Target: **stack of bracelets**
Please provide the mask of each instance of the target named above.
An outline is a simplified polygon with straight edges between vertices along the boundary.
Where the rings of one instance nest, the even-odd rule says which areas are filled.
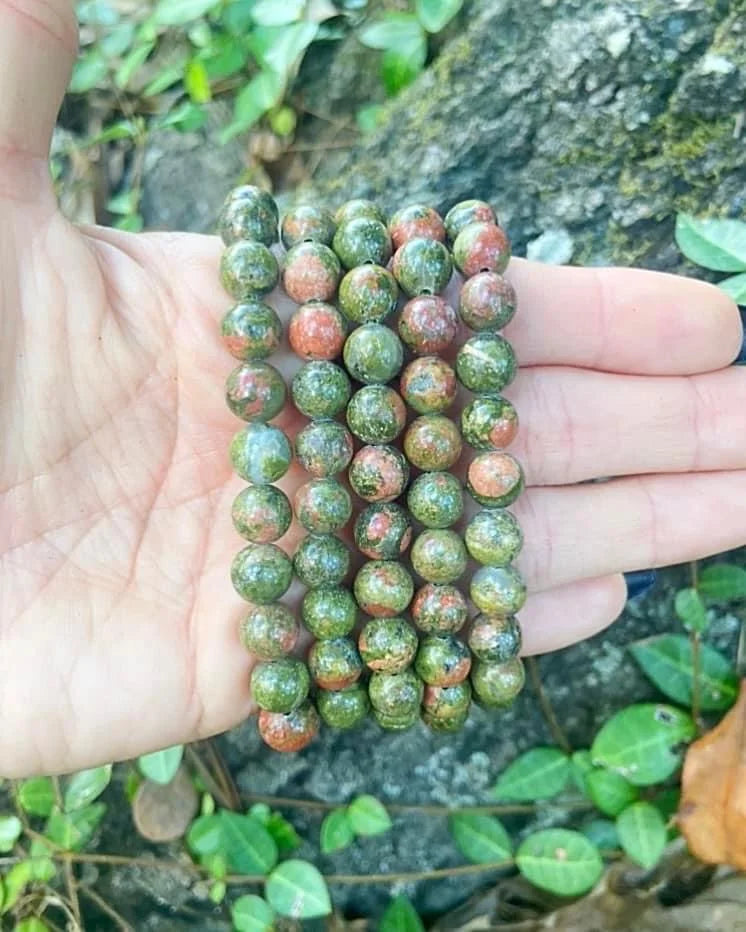
[[[472,699],[488,708],[508,706],[522,688],[521,635],[516,616],[526,598],[525,585],[512,563],[523,545],[520,527],[507,508],[524,487],[521,466],[505,449],[517,434],[516,409],[499,393],[515,376],[517,365],[511,345],[497,333],[515,314],[515,291],[502,275],[510,258],[510,245],[489,204],[478,200],[461,201],[442,218],[432,207],[412,205],[387,218],[373,202],[359,199],[344,203],[334,216],[318,206],[298,206],[279,221],[278,208],[268,192],[242,185],[227,197],[218,226],[226,248],[221,261],[222,283],[238,304],[226,313],[221,328],[226,348],[241,361],[226,380],[230,411],[247,422],[230,443],[234,470],[249,483],[233,503],[235,529],[250,543],[233,560],[231,581],[250,607],[241,625],[241,642],[258,660],[250,678],[260,734],[270,748],[298,751],[317,734],[321,720],[333,728],[352,728],[371,714],[383,729],[402,730],[421,719],[435,731],[457,731],[466,721]],[[279,371],[266,361],[283,343],[282,321],[263,298],[279,283],[298,307],[288,324],[288,343],[303,363],[290,385],[293,404],[309,421],[292,443],[282,430],[268,423],[284,409],[288,389]],[[305,662],[292,655],[301,637],[298,618],[280,601],[295,577],[307,588],[299,614],[313,641]],[[462,439],[476,452],[467,467],[466,489],[481,508],[469,521],[462,536],[453,529],[465,511],[462,482],[450,471],[462,454]],[[366,503],[353,525],[354,542],[366,560],[347,589],[351,551],[337,534],[350,522],[353,510],[349,488]],[[274,483],[287,473],[293,457],[309,476],[291,501]],[[306,530],[292,558],[276,544],[294,519]],[[457,635],[468,624],[469,604],[458,584],[471,559],[481,566],[471,576],[468,594],[477,611],[463,640]],[[450,281],[454,264],[464,278],[457,311],[440,296]],[[458,425],[444,413],[455,403],[459,384],[470,392]],[[461,323],[475,332],[459,348],[453,346]],[[279,263],[273,251],[279,231],[285,250]],[[401,304],[397,332],[385,323]],[[354,640],[360,611],[368,617]]]

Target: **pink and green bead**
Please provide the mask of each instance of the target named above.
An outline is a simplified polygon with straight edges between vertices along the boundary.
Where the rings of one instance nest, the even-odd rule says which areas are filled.
[[[505,231],[493,223],[476,222],[468,224],[461,229],[453,243],[453,262],[466,278],[485,272],[503,273],[507,267],[511,256],[510,242]]]
[[[240,240],[227,247],[222,256],[220,266],[220,275],[223,286],[230,295],[238,301],[246,301],[272,291],[277,284],[279,276],[279,266],[272,252],[260,242]]]
[[[475,331],[493,331],[501,329],[509,323],[516,311],[516,296],[514,288],[505,278],[494,272],[480,272],[463,283],[459,299],[459,314],[466,325]]]
[[[276,660],[291,653],[297,645],[300,632],[300,627],[294,614],[285,606],[280,603],[265,604],[252,604],[240,625],[239,636],[242,644],[249,653],[264,661]]]
[[[283,377],[275,367],[263,361],[249,361],[235,368],[229,375],[226,382],[226,401],[233,414],[246,421],[267,421],[277,416],[284,408],[287,392]]]
[[[451,472],[424,472],[410,485],[407,495],[407,505],[414,519],[428,528],[447,528],[459,521],[463,512],[463,492],[461,483]]]
[[[295,442],[295,455],[299,464],[314,477],[321,478],[337,475],[348,467],[352,458],[354,449],[352,436],[345,426],[333,420],[327,419],[313,420],[297,434]]]
[[[367,263],[385,266],[392,254],[391,238],[384,223],[370,216],[357,216],[351,219],[344,220],[338,227],[333,238],[332,247],[342,265],[348,270]]]
[[[422,718],[424,723],[435,732],[455,732],[460,730],[466,722],[470,711],[472,690],[468,679],[451,686],[435,686],[429,685],[425,687],[422,705]]]
[[[408,668],[416,657],[418,646],[418,638],[416,630],[402,617],[391,617],[387,618],[371,618],[361,631],[358,642],[358,648],[361,658],[370,670],[388,673],[398,673]]]
[[[505,507],[515,501],[524,488],[524,475],[521,467],[517,460],[509,454],[497,451],[488,451],[480,454],[473,459],[469,465],[467,473],[467,488],[474,500],[487,507]]]
[[[300,242],[309,241],[321,243],[329,247],[336,231],[336,224],[332,215],[325,208],[309,204],[302,204],[295,207],[283,216],[280,230],[280,234],[283,245],[288,250]]]
[[[450,529],[427,529],[418,535],[412,546],[410,557],[414,571],[427,582],[445,584],[454,583],[466,570],[468,558],[464,543],[460,535]]]
[[[233,356],[241,360],[264,360],[279,348],[282,336],[282,324],[275,310],[258,299],[253,299],[236,305],[225,314],[221,323],[221,335],[224,345]]]
[[[421,642],[415,661],[415,671],[426,685],[440,687],[453,686],[466,680],[470,672],[472,661],[470,650],[465,644],[452,634],[427,635]]]
[[[411,422],[405,434],[403,444],[405,455],[412,465],[424,471],[447,471],[460,459],[462,448],[461,435],[456,424],[444,415],[435,415],[422,415]]]
[[[525,671],[522,661],[517,657],[502,663],[491,663],[478,660],[474,663],[471,673],[471,683],[474,695],[478,702],[486,707],[499,708],[504,708],[510,705],[521,691],[525,682]]]
[[[314,301],[328,302],[334,297],[341,277],[341,268],[336,255],[329,247],[320,242],[310,242],[302,241],[291,247],[285,255],[283,260],[281,276],[282,285],[287,295],[299,305]]]
[[[306,628],[312,636],[318,639],[332,639],[349,635],[356,625],[358,614],[358,605],[349,589],[339,586],[323,586],[307,591],[301,605],[301,617]]]
[[[331,534],[308,534],[299,544],[295,552],[292,565],[299,580],[309,588],[337,586],[341,584],[349,571],[350,555],[347,546],[337,537]]]
[[[412,298],[421,295],[436,295],[443,291],[449,283],[453,269],[451,255],[445,245],[438,240],[422,237],[407,240],[395,253],[392,262],[392,272],[402,290],[408,296]]]
[[[444,299],[437,295],[420,295],[405,303],[398,321],[399,334],[404,342],[415,355],[437,355],[442,353],[451,345],[458,331],[458,320],[456,312]]]
[[[322,301],[312,301],[299,307],[292,316],[288,328],[288,340],[294,353],[305,361],[320,360],[332,360],[341,355],[346,337],[347,328],[345,320],[341,313],[332,305]]]
[[[456,397],[458,385],[454,369],[438,356],[421,356],[411,361],[403,371],[400,382],[400,392],[406,403],[418,414],[438,414],[448,409],[453,403]]]
[[[354,641],[347,637],[340,637],[332,639],[318,640],[311,646],[308,657],[308,669],[315,685],[323,689],[332,691],[346,689],[358,681],[363,671],[363,664]]]
[[[417,627],[426,634],[444,634],[457,632],[464,626],[468,617],[468,606],[464,595],[455,585],[447,584],[427,583],[417,591],[411,605],[412,620]]]
[[[366,445],[355,454],[349,468],[348,477],[352,489],[360,498],[372,503],[389,503],[403,493],[409,478],[409,467],[403,454],[396,448],[386,445]]]
[[[404,402],[395,390],[385,385],[373,384],[367,385],[355,392],[348,404],[346,414],[347,423],[352,433],[365,443],[372,444],[387,444],[397,438],[406,424],[406,408]]]
[[[338,298],[339,308],[348,320],[356,324],[360,324],[384,321],[394,310],[398,301],[399,290],[395,278],[386,268],[376,264],[366,264],[350,269],[341,280]]]
[[[279,214],[276,203],[269,193],[255,186],[243,185],[231,191],[224,202],[218,222],[218,231],[225,245],[229,246],[241,240],[251,240],[271,247],[277,240]]]
[[[313,533],[332,533],[342,528],[350,519],[352,512],[351,498],[345,487],[333,478],[320,478],[311,480],[298,488],[294,501],[294,509],[297,519],[306,530]]]
[[[282,597],[291,585],[293,573],[293,564],[285,552],[274,544],[251,544],[239,552],[234,558],[231,569],[231,577],[235,589],[240,596],[251,603],[268,604],[276,601]]]
[[[269,484],[250,485],[241,491],[235,499],[232,506],[232,520],[235,528],[242,537],[254,543],[271,543],[279,539],[287,532],[292,520],[292,508],[285,493]]]
[[[297,752],[306,747],[318,734],[320,722],[318,713],[311,701],[306,701],[289,713],[277,713],[264,710],[260,710],[258,718],[258,731],[264,742],[272,749],[281,752]]]
[[[492,333],[481,333],[472,337],[459,349],[455,363],[456,374],[461,383],[472,392],[483,394],[495,394],[513,381],[517,372],[517,361],[511,344],[500,336]]]
[[[354,527],[355,543],[362,554],[372,560],[395,560],[404,555],[412,539],[412,523],[408,512],[397,503],[373,503],[364,508],[357,517]]]
[[[275,660],[258,663],[252,670],[250,681],[251,695],[259,708],[271,712],[288,713],[299,707],[307,698],[311,682],[308,669],[302,661],[291,657],[285,657]]]
[[[453,243],[463,228],[472,223],[480,223],[497,224],[497,217],[494,210],[488,202],[476,199],[467,199],[456,204],[448,211],[444,219],[444,224],[449,241]]]
[[[477,395],[465,406],[461,414],[461,429],[464,441],[477,450],[503,449],[511,444],[517,435],[519,423],[517,413],[513,405],[506,399],[498,395]]]
[[[362,611],[371,616],[381,618],[398,616],[406,610],[412,599],[414,587],[411,575],[401,563],[393,560],[376,560],[364,564],[358,572],[355,579],[353,589],[356,600]]]
[[[388,228],[395,251],[412,239],[423,238],[443,242],[446,237],[446,229],[442,218],[432,207],[421,204],[413,204],[396,211],[389,220]]]
[[[340,730],[346,730],[359,726],[367,717],[370,710],[370,703],[366,686],[358,682],[342,690],[329,690],[321,689],[317,690],[316,699],[320,716],[327,726]]]

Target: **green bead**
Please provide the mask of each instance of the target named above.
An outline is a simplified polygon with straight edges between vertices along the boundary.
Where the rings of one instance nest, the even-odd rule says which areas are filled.
[[[403,364],[404,352],[402,343],[396,333],[387,326],[376,323],[368,323],[354,330],[346,340],[343,353],[344,362],[351,377],[366,384],[390,382],[399,372]]]
[[[377,220],[382,223],[386,224],[386,215],[375,203],[366,199],[358,198],[349,200],[342,204],[337,210],[334,216],[335,224],[340,225],[353,219],[359,217],[368,217]]]
[[[361,658],[371,670],[392,673],[401,672],[409,666],[417,653],[418,643],[417,631],[402,617],[392,618],[373,618],[367,622],[359,636],[358,646]]]
[[[333,639],[317,640],[310,649],[308,659],[309,669],[314,682],[319,687],[330,690],[341,690],[353,685],[361,676],[363,665],[355,643],[346,636]]]
[[[479,615],[473,622],[469,633],[468,644],[475,657],[482,661],[502,663],[517,657],[520,652],[522,644],[521,628],[515,616],[495,616]]]
[[[507,447],[515,438],[518,428],[518,418],[516,410],[510,402],[498,395],[481,395],[475,397],[463,410],[461,416],[461,427],[463,438],[469,445],[478,450],[501,449]]]
[[[244,363],[233,370],[226,381],[226,401],[232,413],[246,421],[269,421],[282,411],[286,400],[286,385],[280,372],[268,363],[251,361]]]
[[[398,497],[405,489],[409,475],[409,468],[405,458],[397,448],[384,445],[368,445],[361,448],[353,458],[348,471],[348,478],[353,491],[365,501],[387,503]]]
[[[349,569],[350,556],[346,545],[337,537],[327,534],[310,534],[301,541],[296,550],[293,563],[296,574],[302,583],[310,588],[325,586],[337,586],[343,581]]]
[[[241,536],[254,543],[271,543],[282,537],[288,529],[292,520],[292,509],[286,494],[279,489],[269,484],[249,486],[239,493],[232,504],[232,518],[234,526]]]
[[[302,241],[309,241],[319,242],[329,246],[336,230],[336,225],[330,212],[323,208],[315,205],[299,205],[283,216],[281,227],[281,237],[283,245],[288,249]]]
[[[254,240],[270,247],[277,239],[278,215],[277,205],[269,193],[255,186],[245,185],[231,191],[224,202],[218,222],[219,233],[225,245],[230,245],[240,240]]]
[[[365,563],[357,573],[353,589],[358,604],[364,612],[375,617],[392,617],[400,614],[406,610],[412,598],[414,590],[412,578],[407,569],[400,563],[390,560],[386,561],[378,560]]]
[[[318,690],[316,698],[319,713],[326,724],[330,727],[338,729],[348,729],[356,727],[364,721],[371,709],[366,687],[361,684],[357,683],[345,689],[333,691],[323,690]]]
[[[455,366],[458,379],[469,390],[480,393],[496,393],[514,380],[517,370],[517,361],[512,346],[499,335],[491,333],[480,333],[467,340],[457,354]]]
[[[452,633],[461,629],[468,617],[468,607],[463,593],[454,585],[427,583],[418,590],[412,603],[411,612],[413,621],[418,628],[427,633]]]
[[[314,738],[317,734],[319,729],[319,716],[311,701],[306,701],[297,708],[286,714],[260,710],[258,717],[258,731],[264,742],[274,750],[282,752],[297,752],[306,747]]]
[[[493,208],[485,201],[474,199],[467,199],[456,204],[448,211],[444,219],[444,223],[449,240],[453,242],[464,227],[471,223],[482,222],[497,224],[497,218]]]
[[[367,385],[355,392],[347,407],[346,417],[348,425],[353,434],[366,443],[385,444],[395,439],[402,431],[406,422],[406,406],[396,391],[386,385]]]
[[[302,661],[290,657],[257,664],[252,671],[250,682],[252,697],[260,708],[272,712],[289,713],[302,704],[308,695],[310,684],[309,672]]]
[[[443,360],[436,356],[422,356],[409,363],[402,374],[400,384],[400,391],[406,403],[418,414],[437,414],[446,410],[455,400],[458,386],[454,370]]]
[[[350,381],[343,368],[329,361],[322,360],[305,363],[293,378],[291,389],[293,400],[297,409],[309,418],[330,418],[342,411],[350,398],[351,390]]]
[[[414,297],[421,294],[435,295],[443,291],[449,283],[453,269],[450,253],[444,245],[436,240],[420,237],[409,240],[396,251],[393,261],[392,270],[395,278],[406,295]]]
[[[292,652],[296,645],[300,631],[298,623],[293,613],[285,606],[279,603],[263,605],[252,605],[241,624],[239,634],[243,646],[260,660],[273,660],[278,659]]]
[[[373,560],[385,560],[398,559],[406,550],[411,540],[412,532],[412,524],[408,514],[402,507],[394,503],[374,503],[364,508],[356,520],[354,528],[354,536],[357,547],[363,554]]]
[[[300,465],[313,476],[320,478],[336,475],[346,469],[352,458],[354,446],[352,436],[345,426],[333,420],[314,420],[299,432],[295,440],[295,454]]]
[[[492,223],[470,223],[461,230],[453,244],[453,261],[461,273],[468,278],[484,272],[503,273],[508,265],[511,254],[510,242],[504,230]]]
[[[491,616],[516,614],[526,602],[526,586],[520,573],[513,566],[499,567],[483,566],[473,574],[470,586],[471,599],[480,611]]]
[[[358,216],[341,223],[334,236],[332,246],[343,266],[348,269],[367,263],[385,265],[392,253],[392,245],[390,236],[384,223],[369,216]]]
[[[332,299],[337,289],[341,274],[341,267],[335,253],[321,242],[299,242],[284,254],[282,265],[282,286],[288,296],[295,302],[300,305],[315,301],[326,302]]]
[[[396,306],[399,292],[397,283],[392,274],[386,269],[377,264],[359,266],[348,271],[341,281],[338,296],[339,308],[348,319],[355,323],[381,322],[392,313]]]
[[[277,427],[260,423],[249,423],[234,435],[230,447],[230,459],[237,474],[247,481],[258,484],[277,482],[288,470],[292,459],[292,449],[287,436]]]
[[[423,717],[429,725],[428,716],[434,723],[444,725],[450,722],[462,724],[470,708],[472,690],[468,678],[451,686],[437,686],[429,685],[425,687],[423,699]]]
[[[381,728],[388,731],[401,731],[409,729],[417,723],[419,719],[419,711],[415,709],[405,714],[399,715],[390,715],[377,709],[373,708],[372,713],[374,719]]]
[[[455,733],[461,731],[468,719],[469,713],[469,707],[450,718],[439,719],[428,711],[423,710],[422,717],[422,721],[433,731],[437,733]]]
[[[455,423],[443,415],[422,415],[411,422],[407,429],[404,439],[404,451],[411,464],[424,471],[444,471],[450,469],[459,459],[462,449],[461,435]]]
[[[415,671],[426,684],[434,686],[452,686],[465,680],[468,676],[471,666],[471,655],[467,646],[451,633],[425,636],[420,644],[415,663]]]
[[[407,503],[413,518],[429,528],[445,528],[457,522],[463,513],[463,494],[461,482],[451,473],[443,472],[426,472],[417,477],[410,486],[407,497]]]
[[[242,301],[273,290],[277,284],[279,277],[279,269],[277,261],[268,248],[260,242],[248,241],[238,241],[229,246],[222,255],[220,266],[220,275],[223,286],[234,299]]]
[[[418,575],[429,582],[446,584],[454,582],[465,572],[467,564],[467,554],[463,541],[459,535],[451,530],[434,529],[423,531],[414,541],[411,552],[411,560],[413,568]]]
[[[313,637],[320,639],[343,637],[352,631],[357,621],[358,606],[351,593],[348,589],[336,586],[326,586],[309,590],[304,597],[301,606],[301,616],[305,626]]]
[[[484,565],[498,567],[507,565],[515,559],[523,546],[523,535],[517,520],[510,512],[500,509],[490,509],[478,512],[471,520],[465,530],[465,544],[471,556],[478,562]]]
[[[337,480],[328,478],[313,479],[299,488],[295,496],[295,515],[306,530],[318,533],[330,533],[340,529],[349,521],[352,513],[352,505],[349,493]]]
[[[522,689],[525,681],[525,673],[523,664],[520,658],[515,658],[504,663],[486,663],[478,660],[474,665],[471,674],[471,682],[475,694],[480,703],[489,707],[505,707],[511,704]]]
[[[495,330],[505,327],[514,316],[516,309],[516,295],[512,285],[499,274],[492,272],[481,272],[466,281],[462,287],[459,299],[459,312],[462,319],[467,326],[476,331]]]
[[[489,507],[506,507],[516,500],[524,486],[525,480],[522,468],[516,459],[509,454],[498,451],[489,451],[478,454],[468,465],[466,488],[476,501]]]
[[[439,214],[431,207],[421,204],[412,204],[398,210],[391,216],[388,227],[395,250],[399,248],[405,243],[414,238],[426,238],[443,241],[446,233],[443,221]]]
[[[369,696],[373,709],[387,716],[396,717],[405,717],[414,713],[418,714],[423,695],[423,683],[413,670],[409,669],[398,673],[389,673],[375,672],[371,675],[369,683]]]
[[[233,356],[242,360],[265,359],[279,348],[283,330],[280,319],[273,308],[257,299],[236,305],[227,312],[221,321],[221,334],[224,345]]]
[[[263,604],[271,603],[282,597],[291,584],[293,568],[291,560],[283,550],[273,544],[251,544],[239,552],[232,562],[231,577],[233,585],[240,596],[248,601]]]

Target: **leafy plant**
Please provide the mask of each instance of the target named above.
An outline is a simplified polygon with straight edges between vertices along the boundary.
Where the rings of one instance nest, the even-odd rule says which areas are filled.
[[[675,234],[677,244],[684,255],[693,262],[705,268],[716,271],[734,273],[720,282],[718,286],[739,304],[746,304],[746,222],[733,219],[698,219],[688,214],[681,213],[677,216]]]

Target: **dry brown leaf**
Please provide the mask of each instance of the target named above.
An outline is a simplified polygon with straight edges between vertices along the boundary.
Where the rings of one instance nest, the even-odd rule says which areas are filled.
[[[182,766],[169,784],[161,785],[145,779],[138,789],[132,804],[133,819],[138,832],[149,841],[158,842],[166,842],[182,837],[196,814],[199,804],[199,798],[187,771]]]

